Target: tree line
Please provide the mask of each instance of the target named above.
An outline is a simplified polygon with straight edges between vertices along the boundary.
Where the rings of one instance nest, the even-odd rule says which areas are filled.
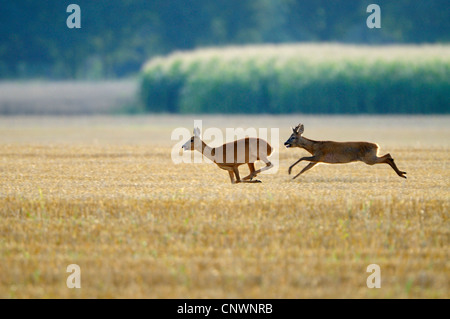
[[[317,0],[313,1],[297,0],[193,0],[189,1],[171,0],[77,0],[67,1],[53,0],[47,1],[19,0],[2,2],[0,6],[0,78],[96,79],[125,77],[138,73],[146,60],[154,56],[166,54],[175,50],[186,50],[200,47],[229,45],[297,42],[301,41],[316,42],[330,41],[335,42],[374,44],[405,43],[449,43],[449,6],[446,0],[395,0],[376,0],[381,9],[382,28],[369,30],[366,25],[367,6],[374,1],[354,0]],[[75,2],[81,9],[81,29],[71,29],[66,26],[67,6]]]

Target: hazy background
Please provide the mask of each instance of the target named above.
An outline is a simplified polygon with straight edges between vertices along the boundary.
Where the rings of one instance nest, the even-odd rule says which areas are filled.
[[[400,44],[449,44],[450,8],[447,1],[441,0],[420,1],[390,0],[375,0],[381,8],[382,29],[370,29],[366,27],[367,6],[375,1],[322,0],[309,1],[301,0],[197,0],[189,1],[167,0],[104,0],[46,1],[20,0],[2,2],[0,13],[0,114],[85,114],[126,113],[140,111],[138,93],[142,65],[152,57],[169,54],[178,50],[188,50],[214,46],[272,44],[307,42],[337,42],[353,44],[385,45]],[[71,2],[81,6],[81,29],[69,29],[66,25],[67,14],[66,9]],[[150,112],[155,111],[151,107],[144,109]],[[5,81],[14,81],[14,86]]]

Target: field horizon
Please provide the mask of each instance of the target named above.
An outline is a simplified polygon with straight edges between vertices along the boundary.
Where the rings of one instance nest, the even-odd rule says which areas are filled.
[[[199,115],[174,115],[39,117],[22,116],[0,117],[0,256],[0,298],[392,298],[449,298],[449,188],[450,116],[396,116],[226,115]],[[179,140],[171,140],[171,132],[180,126],[192,130],[195,119],[203,120],[203,128],[216,127],[224,131],[227,127],[279,128],[278,171],[274,174],[259,174],[260,184],[230,184],[228,174],[213,164],[174,164],[171,160],[171,149]],[[308,153],[300,149],[285,149],[283,144],[299,121],[305,125],[304,136],[315,140],[366,141],[379,144],[381,155],[390,153],[401,170],[407,171],[408,180],[398,177],[388,165],[369,166],[362,163],[320,165],[294,180],[287,173],[288,166]],[[69,289],[66,285],[69,264],[79,264],[81,271],[81,289]],[[381,270],[381,288],[367,288],[366,281],[369,276],[367,266],[378,263]],[[299,163],[293,171],[298,173],[306,164]],[[249,170],[241,166],[241,176]]]

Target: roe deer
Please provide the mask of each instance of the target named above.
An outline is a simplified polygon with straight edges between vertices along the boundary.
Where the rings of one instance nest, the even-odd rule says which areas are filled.
[[[196,150],[215,163],[220,168],[228,171],[230,178],[232,184],[243,182],[248,183],[260,183],[261,181],[252,179],[261,172],[270,169],[274,165],[267,159],[271,154],[273,149],[265,140],[257,138],[246,138],[224,144],[221,146],[213,148],[209,146],[201,140],[199,128],[194,128],[194,135],[181,147],[185,150]],[[241,180],[240,177],[238,167],[243,164],[247,164],[250,170],[250,174]],[[258,160],[262,161],[267,165],[261,169],[255,170],[254,164]]]
[[[293,178],[294,179],[300,175],[313,167],[319,162],[336,164],[334,163],[347,163],[357,161],[361,161],[369,165],[385,163],[391,166],[400,177],[406,178],[406,172],[400,171],[395,164],[393,159],[389,153],[378,158],[378,145],[374,143],[364,142],[345,142],[323,141],[316,141],[308,139],[302,136],[304,129],[303,124],[299,124],[296,128],[292,128],[293,132],[289,139],[284,144],[287,148],[292,147],[301,147],[313,155],[309,157],[302,157],[292,165],[289,168],[289,175],[293,167],[301,161],[305,160],[310,162],[302,171]]]

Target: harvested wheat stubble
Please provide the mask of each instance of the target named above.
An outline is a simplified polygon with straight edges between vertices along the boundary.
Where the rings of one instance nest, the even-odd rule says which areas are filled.
[[[449,117],[431,118],[301,117],[308,137],[320,139],[326,136],[339,140],[363,139],[378,142],[383,150],[395,156],[398,165],[408,172],[408,180],[401,179],[387,166],[370,166],[360,163],[341,165],[320,165],[292,182],[287,173],[287,167],[304,154],[302,150],[279,149],[280,165],[277,174],[261,174],[262,184],[231,185],[226,173],[209,164],[173,164],[170,159],[171,144],[170,132],[181,123],[191,129],[191,117],[159,117],[139,118],[48,118],[39,120],[28,118],[0,119],[0,257],[0,296],[4,298],[106,298],[110,297],[165,298],[449,298],[449,156]],[[292,117],[251,117],[253,125],[280,127],[280,143],[289,136]],[[370,289],[366,287],[367,267],[370,263],[381,266],[381,289]],[[77,263],[81,269],[81,289],[68,289],[66,266]],[[215,118],[205,117],[205,127],[248,120],[244,117]],[[391,135],[393,129],[403,134]],[[73,134],[77,129],[84,134]]]

